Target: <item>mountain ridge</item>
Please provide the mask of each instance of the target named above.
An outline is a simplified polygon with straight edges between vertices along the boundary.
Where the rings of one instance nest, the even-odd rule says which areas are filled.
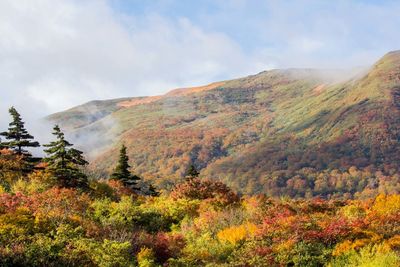
[[[91,134],[102,140],[104,147],[91,154],[92,162],[91,168],[106,176],[112,167],[118,146],[123,143],[127,145],[135,172],[149,179],[155,180],[158,186],[166,187],[181,179],[188,165],[193,163],[202,170],[202,175],[222,180],[237,189],[248,192],[262,191],[270,174],[278,171],[293,172],[306,168],[327,169],[372,166],[377,168],[398,169],[392,145],[397,149],[398,141],[398,105],[400,78],[400,51],[392,51],[381,58],[363,76],[340,75],[334,76],[334,70],[299,69],[271,70],[241,78],[188,89],[176,89],[161,96],[134,98],[93,103],[85,108],[74,109],[48,117],[50,121],[59,123],[79,140]],[[87,150],[101,146],[95,142]],[[254,184],[247,189],[247,184]]]

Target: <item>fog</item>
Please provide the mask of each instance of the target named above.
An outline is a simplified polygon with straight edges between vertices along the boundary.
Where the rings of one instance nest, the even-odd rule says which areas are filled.
[[[400,47],[400,36],[398,32],[400,3],[388,2],[380,4],[344,1],[325,2],[305,1],[282,2],[278,1],[234,1],[196,2],[196,8],[176,9],[181,3],[167,0],[162,6],[146,2],[147,7],[135,12],[135,2],[131,8],[115,8],[116,1],[75,1],[59,0],[20,1],[6,0],[0,3],[0,130],[5,130],[10,119],[7,113],[8,107],[15,106],[26,122],[27,127],[42,144],[51,139],[51,126],[43,122],[42,117],[96,99],[109,99],[123,97],[158,95],[175,88],[204,85],[212,82],[236,78],[275,68],[306,68],[345,69],[343,77],[334,77],[334,80],[347,78],[351,70],[369,66],[387,52]],[[307,5],[314,5],[310,10]]]

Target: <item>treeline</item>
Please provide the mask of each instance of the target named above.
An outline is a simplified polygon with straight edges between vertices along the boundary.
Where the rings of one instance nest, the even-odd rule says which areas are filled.
[[[56,139],[48,144],[44,144],[44,151],[46,155],[44,158],[33,157],[29,149],[40,147],[39,142],[35,141],[33,136],[27,130],[21,116],[15,108],[11,107],[9,110],[12,120],[9,124],[8,130],[0,133],[3,139],[0,139],[0,149],[7,150],[8,153],[2,153],[3,158],[7,154],[7,158],[14,157],[14,161],[18,161],[18,167],[19,171],[28,174],[36,170],[45,169],[57,183],[60,187],[73,188],[79,188],[85,190],[89,188],[88,182],[88,177],[85,173],[83,167],[88,164],[81,151],[75,148],[69,141],[65,139],[65,135],[57,124],[53,127],[53,134]],[[147,188],[139,188],[138,183],[141,179],[140,177],[131,173],[130,170],[129,159],[127,155],[127,148],[123,144],[120,151],[119,160],[116,165],[115,169],[109,178],[121,181],[123,185],[135,192],[153,195],[157,195],[158,193],[152,184],[147,185]],[[9,181],[2,179],[1,182],[5,188],[9,188]],[[2,174],[7,171],[7,166],[1,166]],[[8,171],[15,172],[16,168],[8,169]]]

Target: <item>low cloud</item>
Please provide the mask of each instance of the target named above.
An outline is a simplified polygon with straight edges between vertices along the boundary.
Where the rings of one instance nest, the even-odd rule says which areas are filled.
[[[149,15],[138,18],[116,14],[107,1],[54,1],[50,0],[30,1],[10,1],[0,1],[0,84],[2,100],[0,104],[0,126],[4,127],[8,119],[5,114],[8,107],[14,104],[27,120],[39,118],[53,112],[59,111],[93,99],[103,99],[129,96],[152,95],[163,93],[172,88],[206,83],[226,77],[233,77],[265,68],[261,62],[251,60],[243,54],[239,45],[222,33],[205,31],[184,18],[170,19],[155,15]]]
[[[200,85],[215,81],[237,77],[276,67],[351,67],[370,64],[386,52],[400,46],[400,38],[397,30],[400,20],[398,14],[400,4],[390,1],[381,5],[359,1],[289,1],[199,1],[186,4],[181,1],[152,1],[142,5],[149,5],[138,13],[121,10],[114,7],[118,3],[128,3],[120,0],[77,1],[71,0],[18,0],[0,1],[0,127],[4,130],[9,120],[6,111],[12,104],[20,111],[27,122],[27,126],[41,136],[40,130],[52,131],[47,126],[34,129],[36,119],[90,100],[161,94],[173,88]]]

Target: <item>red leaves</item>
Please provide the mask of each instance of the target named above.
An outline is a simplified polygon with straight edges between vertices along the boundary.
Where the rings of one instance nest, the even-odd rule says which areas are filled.
[[[317,239],[321,239],[324,243],[329,245],[337,242],[350,235],[352,229],[347,219],[339,217],[335,217],[333,218],[326,218],[326,220],[319,223],[321,229],[316,237]]]
[[[139,252],[141,248],[145,247],[150,248],[154,251],[156,257],[158,262],[166,262],[170,258],[174,258],[179,257],[183,248],[184,248],[186,244],[185,239],[183,235],[179,233],[170,233],[160,232],[154,235],[152,235],[142,232],[140,232],[135,234],[133,238],[134,249],[135,253]]]
[[[26,205],[30,205],[32,201],[30,197],[26,196],[20,192],[15,193],[14,195],[7,193],[0,194],[0,213],[14,212],[17,208]]]
[[[322,200],[316,200],[309,202],[300,202],[299,204],[301,208],[296,211],[289,206],[276,205],[268,212],[263,222],[260,234],[265,237],[270,237],[276,242],[283,242],[290,239],[296,242],[302,241],[317,242],[322,242],[328,245],[330,245],[350,235],[352,229],[349,221],[345,218],[327,213],[331,211],[329,202]]]
[[[156,254],[158,259],[160,262],[164,262],[170,258],[178,256],[185,245],[185,241],[183,235],[179,234],[170,234],[161,232],[157,234],[154,244],[154,248],[153,248]]]
[[[175,199],[183,198],[205,200],[218,205],[226,205],[234,203],[238,201],[239,197],[227,186],[222,182],[207,180],[208,179],[202,180],[204,179],[195,178],[178,185],[171,194],[171,197]]]

